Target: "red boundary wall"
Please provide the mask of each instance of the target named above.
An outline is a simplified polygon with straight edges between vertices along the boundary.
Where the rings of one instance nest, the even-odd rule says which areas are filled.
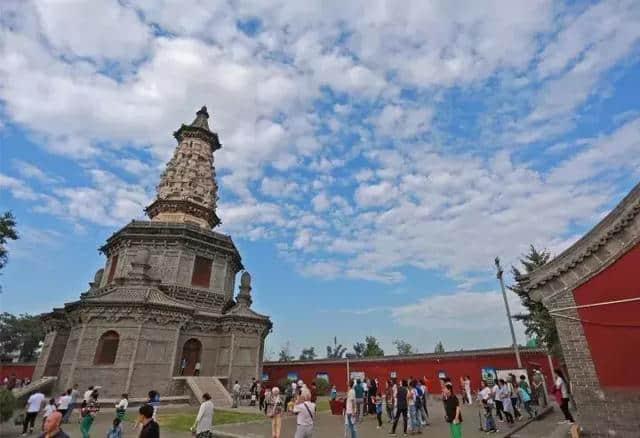
[[[18,378],[24,379],[28,377],[31,378],[35,369],[35,363],[2,363],[0,366],[0,383],[6,377],[10,377],[13,373]]]
[[[443,372],[451,378],[457,391],[460,377],[468,375],[471,379],[474,392],[478,389],[482,368],[493,368],[497,370],[518,368],[513,350],[509,348],[499,349],[461,351],[438,354],[422,354],[407,356],[388,356],[372,358],[353,359],[349,361],[349,372],[364,372],[367,378],[378,378],[382,383],[395,374],[398,379],[413,377],[418,378],[426,377],[430,383],[430,391],[435,388],[434,384],[438,379],[439,374]],[[267,385],[274,385],[292,373],[305,382],[310,382],[320,373],[328,375],[330,384],[335,385],[339,391],[345,391],[347,379],[347,359],[322,359],[311,361],[276,362],[264,362],[263,372]],[[521,351],[522,367],[527,369],[530,378],[533,370],[538,369],[542,371],[548,384],[553,381],[547,354],[543,349],[523,348]]]

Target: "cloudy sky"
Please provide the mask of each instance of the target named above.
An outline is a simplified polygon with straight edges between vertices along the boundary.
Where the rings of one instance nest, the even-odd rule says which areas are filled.
[[[295,353],[309,344],[322,352],[334,336],[348,345],[373,333],[390,353],[394,338],[404,339],[429,352],[440,338],[447,349],[507,345],[509,334],[492,264],[498,254],[508,267],[532,243],[559,253],[598,221],[640,178],[640,2],[632,1],[581,2],[525,1],[323,1],[33,0],[3,0],[0,9],[0,206],[16,214],[22,239],[10,246],[11,258],[1,277],[3,311],[40,312],[77,298],[104,260],[97,249],[112,232],[132,219],[152,200],[158,176],[176,145],[171,133],[206,103],[224,147],[215,156],[220,188],[221,231],[232,235],[254,280],[255,309],[271,315],[276,325],[268,346],[274,352],[288,340]]]

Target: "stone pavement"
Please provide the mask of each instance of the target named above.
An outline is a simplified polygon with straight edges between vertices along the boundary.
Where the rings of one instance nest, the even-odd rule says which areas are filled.
[[[500,432],[496,434],[488,434],[479,430],[478,406],[465,406],[463,408],[463,437],[468,438],[491,437],[503,437],[510,432],[511,428],[504,423],[499,423]],[[334,416],[326,412],[318,414],[314,430],[313,438],[344,438],[344,421],[342,416]],[[542,420],[533,422],[515,434],[513,438],[550,438],[552,433],[556,430],[560,415],[557,409]],[[269,421],[218,426],[217,430],[248,438],[271,438],[271,427]],[[444,419],[443,407],[440,401],[429,400],[429,410],[431,417],[431,425],[423,429],[422,436],[444,438],[449,437],[448,425]],[[392,426],[385,421],[381,430],[376,429],[377,423],[374,416],[367,416],[358,427],[358,438],[387,437]],[[295,432],[295,417],[287,416],[283,421],[281,437],[286,438],[293,437]],[[402,437],[402,420],[400,420],[396,433]]]
[[[542,420],[533,422],[512,436],[515,438],[554,438],[568,435],[560,431],[556,422],[563,418],[556,408],[552,413]],[[249,438],[271,438],[271,422],[266,419],[262,421],[218,426],[216,430],[222,432],[221,436],[237,436]],[[500,430],[499,434],[487,434],[479,430],[478,410],[476,406],[465,406],[463,408],[463,437],[468,438],[491,437],[504,437],[511,429],[504,423],[499,423]],[[313,438],[344,438],[343,417],[324,412],[318,415],[314,431]],[[429,408],[432,424],[424,429],[422,436],[429,437],[445,438],[449,437],[448,426],[443,417],[443,408],[441,402],[429,400]],[[377,430],[375,417],[368,415],[358,427],[358,438],[388,437],[391,425],[385,422],[382,430]],[[104,438],[113,418],[113,413],[103,409],[98,415],[91,429],[91,438]],[[283,421],[281,438],[293,438],[295,431],[295,417],[288,415]],[[9,422],[3,424],[0,429],[0,438],[14,438],[20,436],[21,429]],[[81,438],[77,415],[72,423],[64,425],[63,430],[73,438]],[[179,432],[161,429],[161,438],[191,438],[189,431]],[[133,430],[131,423],[125,423],[123,438],[136,438],[139,432]],[[186,406],[172,407],[160,407],[163,412],[174,410],[184,410]],[[254,408],[244,407],[240,410],[246,412],[257,412]],[[398,436],[402,436],[402,419],[398,426]],[[41,416],[38,416],[37,426],[41,424]],[[192,406],[193,411],[197,413],[197,408]],[[32,437],[38,437],[35,433]]]

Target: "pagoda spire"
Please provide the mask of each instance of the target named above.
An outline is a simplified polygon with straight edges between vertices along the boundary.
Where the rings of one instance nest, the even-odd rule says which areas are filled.
[[[217,196],[218,187],[215,177],[214,157],[212,153],[221,148],[217,133],[211,131],[208,124],[209,115],[205,105],[196,114],[194,121],[189,125],[182,124],[180,128],[173,133],[178,143],[172,158],[168,163],[165,170],[162,174],[157,189],[157,196],[155,201],[144,210],[152,221],[186,223],[192,223],[205,228],[213,228],[221,222],[216,214]]]

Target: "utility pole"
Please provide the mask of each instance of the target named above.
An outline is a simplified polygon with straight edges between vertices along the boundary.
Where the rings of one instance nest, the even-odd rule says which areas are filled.
[[[516,340],[512,319],[508,302],[505,288],[503,280],[503,269],[501,268],[499,256],[495,258],[495,263],[497,271],[497,277],[499,281],[504,301],[511,334],[513,345],[514,350],[516,357],[518,368],[521,369],[522,365],[519,351],[518,346]]]

